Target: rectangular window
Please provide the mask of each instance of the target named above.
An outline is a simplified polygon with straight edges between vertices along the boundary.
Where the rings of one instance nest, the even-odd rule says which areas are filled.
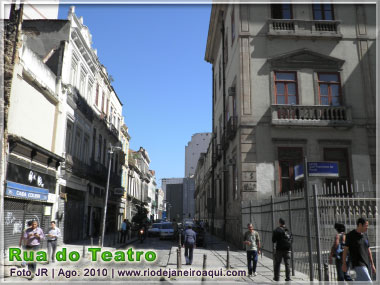
[[[82,147],[82,133],[81,129],[77,128],[75,138],[75,154],[76,158],[81,159],[82,150],[81,145]]]
[[[328,178],[325,180],[327,187],[331,189],[331,187],[336,189],[334,192],[335,194],[338,189],[337,188],[339,182],[339,193],[342,193],[342,189],[344,193],[350,193],[351,191],[350,187],[347,188],[346,182],[350,186],[350,173],[348,156],[348,152],[346,148],[324,148],[324,161],[338,162],[338,166],[339,176],[338,178]]]
[[[275,72],[275,86],[276,104],[296,105],[298,102],[297,86],[296,73],[294,72]]]
[[[92,101],[92,95],[93,83],[89,81],[88,85],[87,94],[87,101],[90,105],[91,107]]]
[[[333,4],[314,4],[312,5],[313,11],[313,19],[316,20],[334,20]]]
[[[96,92],[95,103],[97,107],[99,104],[99,84],[97,83],[96,90]]]
[[[95,156],[96,144],[96,128],[93,128],[93,138],[92,153],[92,159],[95,160]]]
[[[98,159],[97,159],[99,163],[101,163],[102,153],[102,142],[103,142],[101,134],[99,134],[98,143]]]
[[[292,19],[293,17],[292,12],[292,8],[291,4],[272,4],[271,6],[272,14],[272,18],[275,19]]]
[[[78,64],[76,59],[74,58],[73,57],[71,68],[70,81],[71,85],[76,86],[76,82],[77,72]]]
[[[319,105],[340,106],[341,104],[341,88],[340,77],[338,73],[318,73],[319,96]]]
[[[106,108],[106,112],[108,118],[109,106],[109,99],[107,99]]]
[[[231,13],[231,46],[233,45],[236,34],[235,36],[235,22],[234,15],[235,11],[234,13],[234,7]]]
[[[68,154],[72,154],[72,144],[73,130],[73,126],[71,122],[67,122],[66,139],[66,153]]]
[[[107,154],[108,156],[107,148],[107,142],[105,138],[104,139],[104,143],[103,158],[103,165],[106,165],[108,168],[107,162],[107,157],[108,159]]]
[[[279,147],[278,150],[279,172],[280,192],[284,192],[296,190],[303,188],[303,180],[295,181],[294,172],[294,166],[303,163],[303,152],[302,148],[292,147]]]
[[[103,91],[102,92],[102,98],[101,111],[104,112],[105,95]]]
[[[83,162],[86,164],[88,164],[89,158],[89,136],[86,134],[85,133],[83,144]]]
[[[85,90],[85,84],[86,76],[84,72],[85,71],[82,71],[80,77],[79,90],[82,97],[85,98],[86,95]]]

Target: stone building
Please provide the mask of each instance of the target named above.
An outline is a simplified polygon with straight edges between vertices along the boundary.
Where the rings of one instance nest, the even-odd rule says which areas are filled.
[[[376,42],[376,10],[374,4],[254,4],[250,5],[213,5],[210,19],[205,60],[213,65],[213,138],[209,149],[212,153],[211,186],[207,201],[215,206],[213,223],[214,229],[227,239],[239,245],[242,231],[241,216],[241,204],[242,200],[259,199],[304,186],[294,180],[294,165],[301,163],[304,156],[310,161],[337,161],[339,165],[339,178],[331,179],[316,178],[310,183],[349,184],[357,180],[375,184],[375,118]]]
[[[131,220],[129,206],[130,208],[131,199],[128,195],[128,184],[129,162],[128,164],[129,158],[128,156],[129,152],[129,143],[131,138],[128,132],[128,128],[124,123],[121,128],[121,143],[123,151],[125,155],[124,159],[124,163],[122,166],[122,186],[124,193],[122,199],[124,206],[124,214],[123,218]]]

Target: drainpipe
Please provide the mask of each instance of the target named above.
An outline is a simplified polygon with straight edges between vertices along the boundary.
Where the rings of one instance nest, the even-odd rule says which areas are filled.
[[[221,25],[222,47],[222,72],[223,76],[222,80],[223,92],[223,133],[224,135],[226,131],[225,110],[226,101],[225,99],[226,91],[225,84],[226,86],[225,77],[225,51],[224,40],[225,36],[224,15],[224,11],[220,11]],[[226,186],[226,174],[225,170],[226,164],[226,150],[224,146],[223,149],[223,173],[224,205],[224,230],[224,239],[226,239],[227,213],[227,192],[228,190]]]

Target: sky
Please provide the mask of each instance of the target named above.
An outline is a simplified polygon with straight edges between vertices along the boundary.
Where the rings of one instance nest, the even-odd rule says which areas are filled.
[[[93,48],[97,49],[99,59],[114,80],[112,84],[123,105],[123,115],[131,137],[130,148],[137,151],[141,145],[146,149],[151,161],[149,168],[156,171],[156,180],[160,187],[162,178],[184,177],[185,148],[194,133],[211,132],[212,126],[212,66],[204,60],[211,9],[211,5],[74,5],[77,18],[83,16],[83,21],[92,34]],[[66,19],[70,5],[59,5],[59,19]]]

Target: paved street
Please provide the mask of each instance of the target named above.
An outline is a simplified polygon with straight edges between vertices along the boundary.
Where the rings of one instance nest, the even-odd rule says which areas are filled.
[[[86,254],[86,258],[75,263],[63,262],[57,262],[53,264],[39,264],[37,268],[46,268],[49,276],[36,276],[33,280],[27,282],[54,281],[133,281],[166,281],[172,283],[188,281],[201,282],[202,276],[184,276],[180,277],[174,276],[145,276],[141,277],[131,276],[125,276],[125,274],[147,274],[149,268],[150,272],[155,271],[156,275],[161,273],[166,270],[167,272],[176,273],[177,265],[177,259],[176,252],[177,248],[177,243],[169,240],[160,240],[157,238],[147,238],[142,244],[135,240],[131,243],[123,246],[117,245],[113,248],[105,246],[104,250],[114,251],[127,250],[132,246],[134,251],[143,251],[145,252],[153,250],[157,253],[157,257],[156,261],[152,263],[142,262],[111,262],[107,263],[102,261],[92,262],[89,260],[90,254]],[[258,276],[254,277],[242,276],[227,276],[226,265],[226,251],[228,244],[218,238],[208,236],[207,241],[207,248],[196,248],[194,254],[194,260],[192,266],[185,265],[184,253],[182,249],[182,270],[190,273],[192,270],[194,275],[203,269],[203,257],[206,253],[207,259],[206,270],[220,276],[210,277],[204,278],[208,281],[217,281],[267,283],[271,283],[273,278],[272,265],[272,260],[264,256],[259,257],[258,268]],[[241,275],[246,275],[246,256],[244,251],[238,250],[234,250],[231,246],[230,256],[231,272]],[[5,281],[15,282],[16,281],[23,282],[27,281],[27,277],[10,277],[10,269],[17,266],[18,270],[23,270],[19,262],[13,264],[15,265],[8,264],[5,271],[7,276]],[[298,284],[304,281],[308,281],[308,277],[296,271],[292,284]],[[83,247],[79,245],[65,245],[68,251],[79,251],[82,255]],[[76,276],[65,277],[71,272],[75,272]],[[282,279],[284,279],[284,267],[281,270]],[[52,277],[54,268],[54,279]]]

